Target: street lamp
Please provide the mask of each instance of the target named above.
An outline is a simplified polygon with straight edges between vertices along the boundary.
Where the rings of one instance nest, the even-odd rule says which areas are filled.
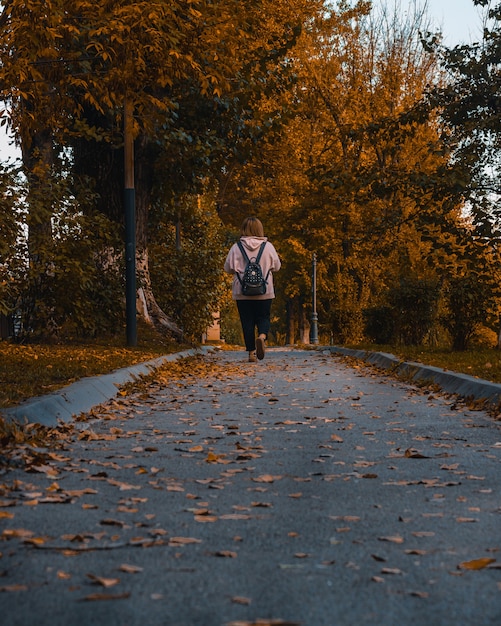
[[[133,109],[131,101],[126,97],[124,107],[124,168],[125,172],[124,191],[125,237],[126,281],[126,325],[127,345],[133,347],[137,345],[136,293],[136,264],[135,203],[134,168],[133,133]]]
[[[310,343],[315,345],[319,343],[318,336],[318,318],[316,306],[316,280],[317,260],[315,252],[312,258],[312,314],[311,318],[310,339]]]

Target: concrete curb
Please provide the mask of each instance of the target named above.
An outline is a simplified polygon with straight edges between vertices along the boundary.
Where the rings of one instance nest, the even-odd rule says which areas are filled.
[[[437,384],[445,391],[458,395],[463,398],[485,401],[490,405],[501,405],[501,385],[464,374],[448,371],[432,366],[426,366],[420,363],[402,361],[393,355],[388,353],[352,349],[335,346],[317,348],[321,350],[327,350],[333,353],[357,358],[382,368],[387,369],[410,380]]]
[[[140,376],[149,374],[166,362],[170,362],[193,355],[209,352],[213,348],[205,347],[188,350],[164,356],[114,371],[110,374],[83,378],[53,393],[30,399],[16,406],[1,410],[2,416],[7,420],[42,424],[46,426],[56,426],[59,420],[70,421],[74,415],[90,411],[93,407],[111,399],[117,394],[119,386],[135,380]]]

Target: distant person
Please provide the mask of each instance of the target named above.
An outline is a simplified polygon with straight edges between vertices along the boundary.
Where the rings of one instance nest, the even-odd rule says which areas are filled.
[[[273,273],[280,269],[281,263],[275,248],[264,235],[264,230],[261,221],[255,217],[248,217],[242,222],[240,240],[232,246],[227,256],[224,266],[226,272],[234,274],[232,289],[232,297],[236,302],[242,327],[246,349],[249,354],[249,362],[255,362],[264,358],[265,354],[266,342],[270,328],[270,317],[272,300],[275,296],[273,282]],[[248,259],[251,263],[257,261],[263,243],[264,243],[259,260],[259,264],[264,282],[261,289],[251,286],[248,290],[246,280]],[[253,291],[258,291],[257,295],[248,295]]]

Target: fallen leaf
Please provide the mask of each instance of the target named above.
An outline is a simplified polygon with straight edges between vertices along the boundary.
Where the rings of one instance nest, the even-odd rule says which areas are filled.
[[[13,585],[8,585],[0,587],[0,592],[10,592],[25,591],[29,590],[27,586],[22,584],[11,584]]]
[[[119,568],[120,571],[133,574],[135,573],[139,573],[143,571],[143,568],[139,566],[132,565],[126,564],[122,564]]]
[[[221,550],[214,553],[215,556],[227,558],[237,558],[238,555],[237,552],[232,551],[228,550]]]
[[[416,591],[413,591],[409,592],[409,596],[410,595],[418,598],[425,599],[429,597],[429,593],[427,592]]]
[[[273,483],[274,481],[282,479],[282,476],[275,476],[268,474],[266,474],[252,479],[253,482],[266,483]]]
[[[235,596],[231,598],[231,601],[236,604],[245,605],[247,606],[251,604],[251,599],[246,597],[240,596]]]
[[[458,566],[458,569],[475,570],[481,570],[487,567],[492,563],[496,562],[496,559],[486,557],[482,558],[460,563]]]
[[[412,448],[408,448],[410,449],[406,449],[404,454],[405,458],[422,459],[431,458],[422,454],[418,451]]]
[[[203,515],[195,515],[194,518],[195,521],[201,523],[212,523],[217,521],[218,517],[217,516]]]
[[[110,587],[114,586],[120,582],[120,579],[116,578],[107,578],[96,576],[92,574],[87,574],[87,577],[90,578],[93,583],[97,584],[106,588],[110,588]]]
[[[379,537],[378,539],[379,541],[388,542],[399,544],[400,544],[404,543],[404,539],[400,536],[396,535],[397,536]]]
[[[168,545],[171,546],[177,546],[202,543],[203,542],[199,539],[188,537],[171,537],[169,540]]]
[[[14,538],[19,538],[26,539],[34,536],[34,532],[26,529],[5,529],[2,533],[2,537],[9,539]]]
[[[109,594],[97,593],[88,595],[81,599],[84,601],[102,601],[113,600],[126,599],[130,597],[130,592],[126,592],[119,594]]]

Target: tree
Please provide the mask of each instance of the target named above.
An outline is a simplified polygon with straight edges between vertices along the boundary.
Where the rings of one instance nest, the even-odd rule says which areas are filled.
[[[446,323],[453,336],[453,346],[458,349],[464,349],[479,322],[488,323],[497,308],[496,302],[499,298],[499,282],[496,269],[497,265],[491,261],[498,254],[501,241],[500,178],[501,116],[501,3],[488,0],[472,0],[476,6],[485,7],[483,36],[482,41],[449,49],[442,45],[438,36],[428,33],[423,34],[423,40],[428,50],[439,57],[441,64],[448,76],[447,83],[429,92],[427,100],[428,105],[439,109],[445,140],[451,149],[451,159],[444,173],[443,188],[465,206],[471,225],[468,230],[469,242],[464,248],[466,252],[457,271],[450,276],[447,289],[449,308]]]
[[[414,111],[428,84],[437,78],[437,65],[423,50],[417,34],[424,17],[419,11],[407,21],[397,14],[385,14],[377,20],[369,14],[369,5],[360,3],[354,7],[327,14],[304,31],[296,51],[294,70],[297,78],[294,87],[283,101],[287,106],[287,131],[264,145],[260,155],[240,168],[238,178],[233,174],[237,193],[265,219],[285,259],[281,280],[287,284],[288,335],[291,341],[306,334],[310,297],[310,269],[312,252],[318,254],[319,315],[328,334],[332,330],[341,341],[358,339],[363,331],[363,309],[377,303],[389,287],[412,273],[419,279],[433,278],[426,259],[431,244],[423,239],[423,233],[439,234],[427,222],[436,223],[439,214],[458,214],[458,208],[435,194],[436,172],[447,162],[447,151],[441,140],[436,119],[429,116],[420,118]]]

